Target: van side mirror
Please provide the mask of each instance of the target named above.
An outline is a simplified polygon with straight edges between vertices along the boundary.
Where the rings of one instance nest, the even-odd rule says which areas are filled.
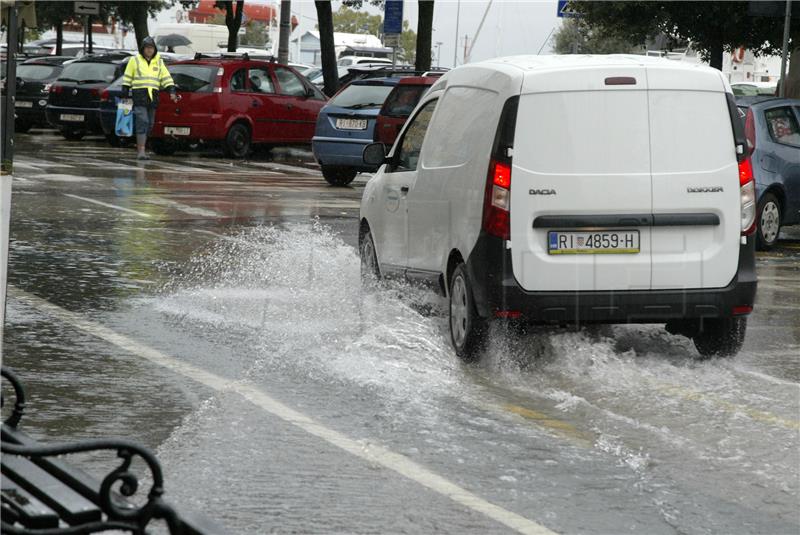
[[[362,154],[362,159],[364,163],[370,166],[378,167],[386,163],[386,146],[382,143],[372,143],[365,147]]]

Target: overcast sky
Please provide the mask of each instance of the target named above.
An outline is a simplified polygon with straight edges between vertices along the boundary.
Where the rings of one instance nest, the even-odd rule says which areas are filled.
[[[494,0],[491,4],[485,21],[471,55],[471,62],[499,56],[519,54],[535,54],[542,48],[541,54],[548,54],[551,48],[548,36],[559,23],[556,13],[557,0]],[[458,0],[435,0],[432,46],[437,50],[436,43],[441,42],[439,57],[441,67],[453,67],[456,36],[456,15],[460,11],[458,34],[458,64],[463,63],[464,51],[464,35],[468,36],[471,45],[475,37],[481,20],[490,0],[460,0],[460,10]],[[300,22],[300,31],[313,30],[316,25],[316,11],[313,0],[292,0],[292,11]],[[409,20],[412,28],[416,30],[418,7],[418,0],[404,0],[404,18]],[[163,22],[174,22],[174,10],[169,15],[166,11],[157,18]],[[368,0],[364,0],[364,9],[373,13],[380,13],[379,9],[369,5]],[[250,3],[280,3],[264,0],[245,0]],[[341,2],[333,0],[333,9],[337,10]],[[436,65],[437,59],[435,55],[432,63]]]

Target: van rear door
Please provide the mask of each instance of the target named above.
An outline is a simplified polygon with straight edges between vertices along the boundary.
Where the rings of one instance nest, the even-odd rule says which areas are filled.
[[[652,289],[718,288],[728,286],[736,272],[740,247],[741,215],[738,168],[733,131],[724,85],[719,73],[704,69],[680,69],[648,66],[651,161],[653,180]]]
[[[512,161],[511,198],[511,244],[514,274],[519,284],[527,291],[575,291],[649,289],[651,285],[651,229],[652,199],[647,80],[644,66],[624,64],[528,74],[520,98]]]

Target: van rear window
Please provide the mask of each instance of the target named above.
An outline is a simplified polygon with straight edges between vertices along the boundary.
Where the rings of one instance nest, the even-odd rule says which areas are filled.
[[[188,65],[174,65],[167,67],[177,87],[180,91],[191,92],[211,92],[212,90],[217,68],[208,66],[198,65]]]

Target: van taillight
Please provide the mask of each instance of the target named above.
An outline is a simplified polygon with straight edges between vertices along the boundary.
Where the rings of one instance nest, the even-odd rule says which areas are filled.
[[[741,214],[741,234],[744,236],[752,235],[756,229],[756,191],[751,159],[749,156],[739,163],[740,196]]]
[[[507,240],[510,239],[510,200],[511,166],[503,162],[491,160],[487,181],[483,219],[483,227],[488,234]]]

